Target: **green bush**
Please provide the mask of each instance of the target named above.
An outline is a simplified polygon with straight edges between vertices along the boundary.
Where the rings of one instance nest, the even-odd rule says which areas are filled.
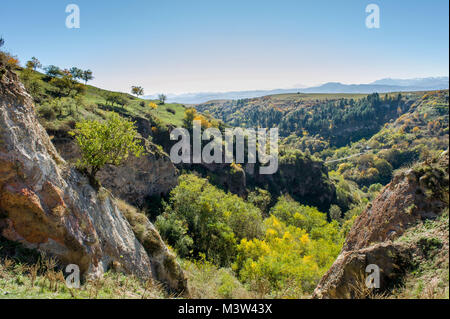
[[[46,119],[47,120],[54,120],[56,117],[56,113],[53,107],[47,104],[40,106],[37,111],[39,116]]]
[[[295,226],[304,229],[309,233],[313,230],[312,229],[324,226],[327,222],[326,214],[319,212],[316,207],[305,206],[301,205],[287,196],[281,196],[275,206],[271,210],[271,214],[286,224]]]
[[[163,237],[177,250],[179,255],[183,257],[192,256],[196,258],[203,254],[217,265],[229,265],[235,257],[236,247],[240,240],[244,238],[250,239],[260,237],[263,233],[263,222],[261,213],[256,207],[237,196],[223,191],[213,186],[205,179],[192,175],[182,175],[179,180],[179,184],[171,193],[169,204],[165,208],[164,213],[157,218],[156,225]]]
[[[256,189],[248,194],[247,200],[250,204],[251,203],[260,209],[263,214],[267,214],[268,212],[269,206],[271,202],[271,194],[266,190],[260,188],[256,188]]]
[[[80,166],[89,170],[90,177],[95,179],[95,175],[105,164],[118,165],[128,158],[129,154],[131,153],[138,157],[144,153],[144,149],[137,138],[137,132],[133,122],[126,119],[122,118],[116,113],[111,113],[108,119],[104,122],[86,120],[76,124],[76,129],[69,133],[75,137],[76,141],[81,150],[82,156],[79,162]]]

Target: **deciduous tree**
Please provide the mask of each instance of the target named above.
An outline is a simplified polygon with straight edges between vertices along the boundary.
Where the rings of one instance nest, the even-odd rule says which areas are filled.
[[[87,120],[77,123],[74,131],[71,131],[71,135],[75,136],[76,141],[81,150],[82,155],[79,164],[87,170],[92,180],[95,181],[95,177],[98,171],[107,164],[114,165],[119,165],[128,158],[130,153],[134,154],[137,158],[144,154],[144,149],[137,138],[138,134],[135,123],[121,117],[117,113],[112,113],[106,121],[102,122],[94,120]]]
[[[85,81],[85,84],[87,84],[87,82],[93,79],[94,79],[93,74],[91,70],[85,70],[85,72],[84,70],[81,78]]]
[[[167,98],[167,96],[163,94],[160,94],[158,97],[158,98],[160,102],[160,104],[164,105]]]
[[[132,86],[131,91],[132,94],[137,96],[138,97],[144,95],[144,89],[142,87],[138,86]]]

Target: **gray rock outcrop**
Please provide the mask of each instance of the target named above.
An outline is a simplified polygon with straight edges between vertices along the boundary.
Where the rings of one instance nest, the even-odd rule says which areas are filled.
[[[136,237],[130,225],[117,206],[114,199],[106,191],[98,193],[90,186],[87,179],[74,169],[69,167],[57,152],[45,130],[37,120],[32,100],[14,73],[7,71],[0,79],[0,235],[10,240],[22,243],[26,247],[44,252],[55,257],[63,264],[77,264],[84,276],[99,276],[115,263],[120,265],[124,272],[135,275],[143,279],[152,277],[164,281],[171,289],[179,291],[185,290],[182,271],[173,275],[181,277],[179,282],[165,280],[152,271],[152,258]],[[156,244],[160,245],[162,253],[168,253],[167,249],[158,234]]]

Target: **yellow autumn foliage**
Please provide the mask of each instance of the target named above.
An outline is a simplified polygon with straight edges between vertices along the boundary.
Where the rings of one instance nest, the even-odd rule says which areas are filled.
[[[251,286],[258,287],[267,282],[274,297],[291,297],[296,298],[312,291],[321,277],[331,265],[342,247],[343,237],[337,222],[327,223],[326,215],[321,213],[314,208],[300,205],[295,202],[282,197],[274,207],[271,216],[265,220],[266,231],[263,239],[243,239],[238,246],[238,253],[233,267],[242,281],[247,283]]]

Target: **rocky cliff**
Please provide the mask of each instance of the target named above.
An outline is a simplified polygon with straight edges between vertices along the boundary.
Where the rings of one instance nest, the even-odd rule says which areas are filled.
[[[112,166],[108,165],[98,173],[98,178],[102,185],[111,190],[114,196],[118,197],[140,207],[145,206],[148,199],[153,196],[160,196],[165,195],[178,184],[178,171],[171,161],[168,155],[154,144],[143,139],[145,146],[146,154],[138,158],[132,155],[120,166]],[[80,150],[70,135],[64,131],[51,131],[47,132],[52,136],[52,141],[58,152],[66,161],[75,162],[80,156]],[[138,124],[138,130],[141,135],[145,136],[145,132],[140,129]]]
[[[62,264],[77,264],[84,276],[99,276],[114,265],[126,272],[144,279],[152,277],[164,281],[172,290],[183,291],[186,287],[184,276],[178,265],[172,263],[170,268],[155,271],[155,259],[159,267],[164,267],[164,259],[174,261],[158,234],[153,237],[153,250],[146,250],[135,236],[132,228],[117,206],[114,199],[105,191],[100,195],[90,186],[86,178],[72,168],[61,158],[44,129],[37,120],[31,97],[27,94],[14,72],[5,71],[0,80],[0,234],[10,240],[19,242],[29,248],[36,249],[58,258]],[[167,280],[169,273],[178,280]],[[157,251],[157,257],[148,252]],[[147,228],[155,229],[149,224]]]
[[[404,170],[395,176],[390,184],[385,187],[378,196],[355,221],[346,239],[343,249],[335,262],[319,283],[314,293],[315,298],[354,298],[362,295],[360,290],[364,290],[364,279],[367,275],[366,266],[373,264],[378,266],[380,270],[380,287],[376,293],[388,293],[400,283],[408,272],[430,256],[429,245],[424,243],[448,243],[448,232],[441,232],[441,238],[430,238],[417,236],[417,240],[408,241],[400,240],[407,232],[426,221],[433,223],[444,211],[448,214],[449,161],[448,150],[437,159],[420,164],[412,168]]]

